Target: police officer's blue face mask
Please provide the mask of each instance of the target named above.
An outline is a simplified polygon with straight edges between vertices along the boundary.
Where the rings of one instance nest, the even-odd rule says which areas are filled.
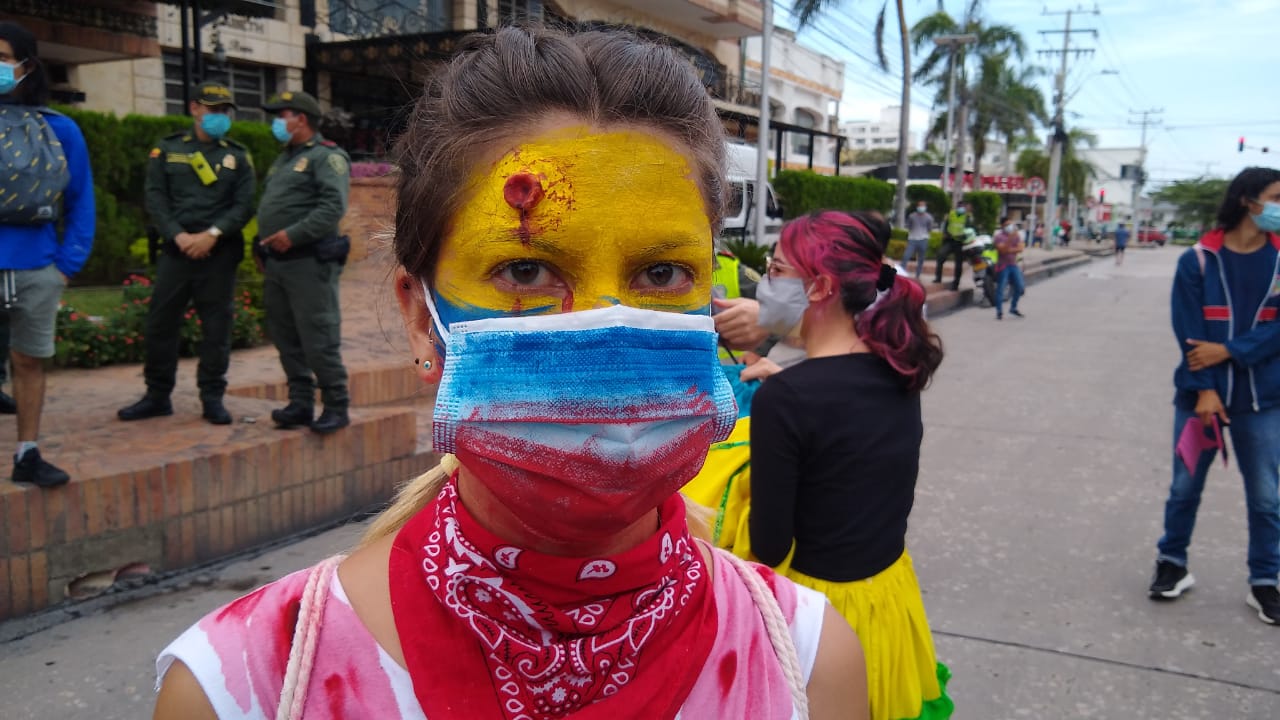
[[[202,117],[200,123],[201,129],[213,139],[221,139],[227,134],[231,126],[231,119],[227,113],[209,112]]]
[[[287,127],[287,120],[282,117],[277,117],[272,122],[271,129],[274,136],[280,143],[287,143],[292,139],[292,135]]]
[[[14,90],[25,76],[20,77],[16,77],[16,69],[22,65],[24,61],[16,63],[0,63],[0,94],[9,94]]]

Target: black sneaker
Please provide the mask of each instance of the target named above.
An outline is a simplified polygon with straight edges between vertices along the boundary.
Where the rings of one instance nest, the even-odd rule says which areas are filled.
[[[1280,624],[1280,590],[1275,586],[1252,586],[1250,594],[1245,598],[1248,606],[1256,610],[1261,621],[1271,625]]]
[[[232,417],[220,399],[209,399],[202,402],[203,408],[202,417],[208,422],[215,425],[227,425],[232,423]]]
[[[131,405],[117,411],[118,418],[123,421],[132,421],[155,417],[173,415],[172,404],[168,398],[161,398],[150,395],[145,395],[142,399]]]
[[[1185,567],[1166,560],[1159,560],[1156,565],[1155,577],[1149,589],[1149,594],[1152,599],[1175,599],[1195,584],[1194,576]]]
[[[69,476],[66,472],[43,460],[37,448],[32,448],[25,453],[19,461],[16,456],[11,480],[16,483],[28,483],[44,488],[56,487],[69,481]]]
[[[1023,318],[1024,316],[1019,310],[1013,309],[1011,311],[1010,309],[1010,314],[1020,318]]]
[[[350,424],[348,413],[346,409],[331,409],[326,407],[318,419],[311,423],[310,427],[312,431],[318,434],[327,434],[335,432],[340,429],[346,427]]]
[[[290,402],[286,407],[272,411],[271,416],[278,428],[285,429],[311,425],[314,417],[314,409],[295,402]]]
[[[8,394],[0,390],[0,414],[16,414],[16,401]]]

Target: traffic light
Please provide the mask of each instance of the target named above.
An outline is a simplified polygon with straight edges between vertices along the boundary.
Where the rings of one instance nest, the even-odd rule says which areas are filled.
[[[1099,204],[1105,204],[1105,189],[1099,189]]]
[[[1245,139],[1243,136],[1239,138],[1238,147],[1238,152],[1242,153],[1245,147]]]

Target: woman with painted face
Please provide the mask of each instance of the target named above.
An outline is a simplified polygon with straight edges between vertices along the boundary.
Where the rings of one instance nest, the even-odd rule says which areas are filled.
[[[799,310],[807,360],[768,379],[754,396],[750,432],[751,459],[750,544],[753,554],[801,585],[823,591],[859,634],[868,668],[871,714],[878,720],[949,717],[953,706],[944,689],[950,672],[937,663],[920,591],[904,541],[918,472],[922,428],[920,394],[944,357],[940,341],[923,317],[924,289],[883,262],[890,227],[877,213],[821,211],[793,220],[784,227],[767,275],[758,288],[764,318],[770,296],[788,297],[789,314]]]
[[[407,327],[412,359],[423,382],[439,385],[432,438],[445,463],[408,484],[354,553],[277,581],[206,617],[162,652],[157,718],[268,717],[495,720],[571,718],[866,718],[865,670],[857,637],[820,594],[710,548],[694,536],[678,489],[700,468],[709,444],[725,438],[737,414],[719,363],[711,315],[712,244],[722,216],[723,130],[694,70],[673,51],[619,32],[566,33],[535,28],[505,28],[467,41],[456,58],[433,75],[398,145],[400,166],[393,288]]]
[[[1248,604],[1265,624],[1280,624],[1280,379],[1280,174],[1280,170],[1251,166],[1231,181],[1217,216],[1218,226],[1180,257],[1173,284],[1171,304],[1173,329],[1184,358],[1175,372],[1174,454],[1172,481],[1164,512],[1164,533],[1157,544],[1158,556],[1149,594],[1155,600],[1174,600],[1196,582],[1188,569],[1188,550],[1206,476],[1224,436],[1229,433],[1244,482],[1248,521]],[[1200,443],[1210,438],[1214,447],[1199,452]]]

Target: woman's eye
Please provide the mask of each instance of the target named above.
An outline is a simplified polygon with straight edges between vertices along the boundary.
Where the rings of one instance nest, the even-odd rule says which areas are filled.
[[[514,285],[528,287],[544,284],[555,276],[541,263],[534,261],[523,260],[509,263],[498,271],[497,277]]]
[[[692,282],[691,274],[687,269],[679,265],[668,263],[659,263],[648,267],[641,271],[637,279],[637,283],[641,288],[658,289],[676,289]]]

